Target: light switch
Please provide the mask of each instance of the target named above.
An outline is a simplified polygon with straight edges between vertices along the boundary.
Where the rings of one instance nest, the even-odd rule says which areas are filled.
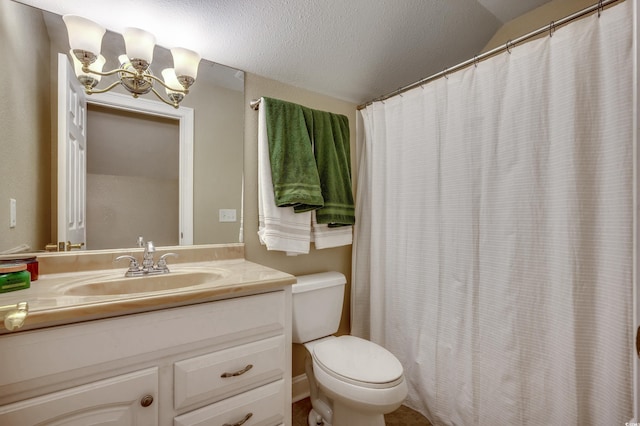
[[[236,209],[219,209],[219,222],[236,222]]]
[[[16,200],[11,198],[10,201],[10,228],[15,228],[16,226],[17,207],[17,203]]]

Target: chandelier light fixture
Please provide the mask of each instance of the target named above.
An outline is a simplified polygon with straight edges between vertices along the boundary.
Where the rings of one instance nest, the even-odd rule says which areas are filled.
[[[189,88],[195,81],[200,60],[200,54],[184,48],[170,48],[175,68],[162,69],[162,78],[156,77],[149,68],[152,61],[155,44],[155,38],[152,34],[138,28],[126,28],[123,33],[126,53],[118,57],[120,67],[110,71],[102,71],[107,60],[100,54],[102,42],[106,29],[93,21],[76,15],[63,15],[69,38],[70,54],[73,61],[76,76],[84,87],[87,94],[107,92],[120,84],[136,98],[141,95],[152,92],[162,101],[176,108],[189,92]],[[119,79],[104,89],[95,89],[102,77],[116,75]],[[167,96],[166,100],[153,86],[156,82],[163,86]]]

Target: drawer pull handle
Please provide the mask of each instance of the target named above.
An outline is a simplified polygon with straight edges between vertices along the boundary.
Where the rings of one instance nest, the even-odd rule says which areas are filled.
[[[142,407],[146,407],[150,406],[153,402],[153,400],[154,400],[152,395],[146,395],[141,399],[140,403]]]
[[[232,424],[226,423],[222,425],[224,426],[240,426],[244,424],[245,422],[251,418],[253,414],[250,412],[241,420],[239,422]]]
[[[221,375],[222,378],[228,378],[232,377],[239,376],[247,372],[254,367],[253,366],[251,363],[244,368],[238,371],[231,373],[226,372]]]

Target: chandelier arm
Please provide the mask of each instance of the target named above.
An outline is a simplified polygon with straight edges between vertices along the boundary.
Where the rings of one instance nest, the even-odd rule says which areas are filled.
[[[82,70],[86,73],[94,74],[102,76],[110,76],[119,73],[123,73],[127,74],[132,77],[138,76],[139,74],[123,68],[117,68],[109,71],[103,72],[93,70],[87,67],[83,66]]]
[[[185,95],[189,93],[189,89],[179,89],[168,85],[161,79],[152,74],[148,73],[143,73],[133,72],[124,68],[119,68],[104,72],[95,71],[87,67],[83,67],[83,72],[94,74],[102,76],[109,76],[120,73],[121,74],[126,74],[132,77],[139,77],[143,79],[149,78],[156,81],[164,87],[172,91],[181,93]],[[94,93],[102,93],[102,91],[94,91]],[[107,91],[111,89],[111,85],[110,88],[103,91]],[[173,105],[172,102],[168,104]]]
[[[160,100],[168,105],[173,106],[171,107],[177,108],[179,107],[178,103],[171,102],[167,100],[158,93],[155,89],[156,88],[152,88],[151,90]]]
[[[90,94],[94,94],[105,93],[109,91],[115,87],[119,84],[121,84],[119,80],[110,85],[104,89],[94,89],[88,88],[90,89],[85,88],[85,93]]]

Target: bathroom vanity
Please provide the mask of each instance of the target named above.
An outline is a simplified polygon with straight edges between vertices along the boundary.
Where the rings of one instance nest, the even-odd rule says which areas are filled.
[[[4,327],[0,336],[0,425],[50,424],[79,425],[96,423],[181,426],[206,424],[223,425],[259,424],[272,425],[291,425],[291,286],[296,281],[293,276],[231,256],[224,259],[189,262],[170,266],[174,275],[188,277],[195,273],[210,280],[188,282],[184,288],[175,284],[175,280],[154,282],[160,287],[169,281],[169,288],[153,290],[132,282],[133,294],[107,294],[113,283],[122,283],[120,276],[125,269],[42,274],[29,290],[0,295],[0,306],[25,297],[31,306],[23,328],[9,333]],[[75,260],[91,265],[95,260]]]

